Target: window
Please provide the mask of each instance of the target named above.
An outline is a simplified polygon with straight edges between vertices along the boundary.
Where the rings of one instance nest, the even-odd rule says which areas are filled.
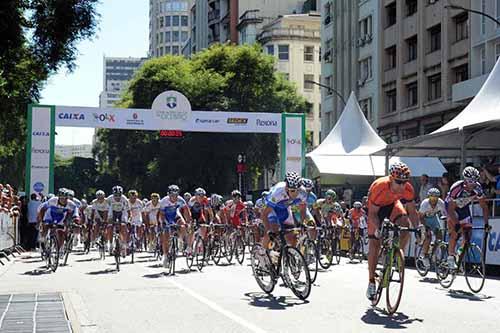
[[[409,62],[417,59],[417,54],[418,50],[417,46],[418,46],[417,36],[416,35],[406,40],[408,51],[408,56],[407,61]]]
[[[386,15],[386,28],[396,24],[397,15],[396,8],[396,2],[394,2],[389,5],[385,7]]]
[[[402,133],[401,134],[402,140],[405,140],[416,137],[419,135],[419,127],[417,126],[415,127],[402,129]]]
[[[484,35],[485,35],[486,31],[486,17],[482,15],[481,18],[481,34]],[[486,0],[481,0],[481,12],[485,13],[486,11]]]
[[[157,32],[156,37],[156,44],[160,43],[159,42],[159,35]]]
[[[165,34],[165,41],[166,43],[170,43],[171,41],[171,33],[170,31],[166,31]]]
[[[266,46],[267,52],[267,54],[270,55],[274,56],[274,45],[268,45]]]
[[[160,43],[163,43],[163,37],[164,37],[163,33],[160,32],[159,36],[160,38]]]
[[[443,126],[441,122],[433,122],[435,123],[425,124],[424,127],[424,131],[423,135],[428,134],[433,132]]]
[[[441,74],[439,74],[428,77],[428,101],[432,101],[441,98]]]
[[[499,20],[500,22],[500,0],[496,0],[496,16],[497,20]],[[497,28],[500,28],[500,26],[497,25]]]
[[[497,43],[495,47],[495,61],[497,61],[500,57],[500,43]]]
[[[363,83],[367,80],[372,78],[372,56],[367,58],[359,61],[359,66],[358,71],[359,75],[358,79]]]
[[[188,38],[188,32],[186,31],[182,31],[181,34],[181,42],[185,42]]]
[[[310,91],[314,89],[314,84],[310,81],[314,81],[314,75],[312,74],[304,74],[304,90],[306,91]]]
[[[396,111],[397,99],[396,89],[392,89],[394,90],[387,91],[385,94],[386,104],[385,102],[386,109],[386,113],[392,113]]]
[[[411,16],[417,12],[418,8],[418,4],[417,0],[406,0],[407,16]]]
[[[179,42],[179,31],[173,31],[172,34],[172,42]]]
[[[171,47],[170,46],[166,46],[165,49],[165,54],[171,54]]]
[[[163,47],[160,47],[160,53],[159,51],[160,56],[163,56],[164,55],[164,51]]]
[[[332,5],[330,1],[328,1],[324,6],[324,18],[325,16],[324,24],[327,25],[331,23],[332,21]]]
[[[307,62],[313,62],[314,60],[314,46],[305,46],[304,49],[304,61]]]
[[[359,21],[359,38],[363,38],[366,40],[363,42],[370,42],[372,38],[372,16],[369,16]]]
[[[184,15],[182,16],[181,17],[181,26],[186,27],[188,26],[188,16]]]
[[[468,22],[468,17],[467,12],[463,14],[459,15],[454,18],[455,24],[456,33],[456,37],[455,39],[456,41],[460,41],[468,38],[468,26],[467,28]]]
[[[366,98],[368,99],[364,99],[359,102],[360,106],[361,109],[365,117],[368,121],[372,121],[372,99],[370,98]]]
[[[171,16],[165,16],[165,25],[166,27],[170,27],[171,25]]]
[[[288,81],[289,81],[289,73],[282,73],[284,79]]]
[[[177,55],[179,54],[179,46],[172,46],[172,54]]]
[[[179,16],[175,15],[177,16],[172,16],[172,26],[179,26],[180,24],[180,20]]]
[[[486,74],[486,57],[485,46],[482,46],[480,50],[480,54],[481,68],[481,73],[482,75]]]
[[[441,49],[441,25],[439,24],[429,29],[428,30],[430,38],[430,46],[429,53],[434,52]]]
[[[407,94],[407,107],[409,107],[416,106],[418,103],[418,84],[417,82],[413,82],[407,85],[406,84]]]
[[[434,4],[438,2],[440,0],[428,0],[428,4]]]
[[[326,40],[325,45],[325,52],[323,56],[325,62],[327,63],[331,63],[333,60],[332,47],[333,43],[333,39],[329,38],[331,39]]]
[[[288,60],[289,58],[289,45],[278,45],[278,56],[279,60]]]
[[[390,47],[385,50],[386,56],[386,63],[385,70],[389,70],[395,68],[396,66],[396,46],[391,46],[393,47]]]
[[[159,20],[160,24],[160,27],[163,27],[164,25],[164,17],[160,17],[160,22]]]
[[[466,65],[459,66],[455,68],[454,67],[455,79],[455,83],[457,83],[468,80],[468,64],[464,64]]]
[[[331,88],[333,84],[333,78],[332,76],[328,76],[324,78],[326,79],[325,80],[324,85]],[[332,95],[332,93],[333,93],[331,89],[326,89],[326,94],[328,95]]]

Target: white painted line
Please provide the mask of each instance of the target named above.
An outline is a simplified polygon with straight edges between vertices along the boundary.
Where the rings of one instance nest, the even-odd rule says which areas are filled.
[[[208,306],[223,315],[244,327],[255,333],[265,333],[266,331],[249,322],[237,315],[225,309],[218,305],[214,302],[186,287],[175,281],[170,279],[167,281],[176,287],[182,290],[194,298]]]
[[[8,312],[11,302],[13,298],[13,294],[12,293],[9,299],[8,303],[5,310],[4,311],[1,317],[0,318],[0,328],[2,327],[3,321],[5,317],[7,312]]]
[[[33,333],[36,333],[36,315],[38,304],[38,293],[36,293],[35,296],[35,303],[33,313]]]

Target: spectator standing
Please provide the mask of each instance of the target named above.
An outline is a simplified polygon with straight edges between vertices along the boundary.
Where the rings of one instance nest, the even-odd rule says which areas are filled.
[[[450,182],[449,175],[446,171],[442,176],[438,184],[438,186],[441,192],[441,198],[444,200],[446,197],[449,191],[450,187]]]
[[[28,224],[27,241],[27,245],[29,249],[35,249],[38,237],[38,226],[37,221],[38,209],[41,204],[41,201],[39,201],[38,196],[34,193],[32,193],[28,205]]]
[[[419,200],[420,202],[427,198],[427,191],[433,187],[429,182],[429,176],[426,174],[422,174],[421,178],[420,179],[421,184],[420,185],[419,196]]]
[[[346,182],[346,186],[343,190],[343,200],[346,204],[348,208],[350,208],[352,207],[352,203],[353,191],[351,186],[349,182]]]
[[[500,213],[500,165],[497,165],[497,175],[495,176],[486,168],[483,167],[481,171],[484,172],[485,176],[494,184],[495,184],[495,189],[494,191],[496,199],[495,203],[495,207],[494,209],[495,215],[499,215]]]

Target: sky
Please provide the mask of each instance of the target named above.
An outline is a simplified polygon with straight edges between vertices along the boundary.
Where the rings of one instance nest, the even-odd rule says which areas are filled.
[[[57,105],[86,106],[99,107],[99,95],[103,88],[103,56],[114,57],[147,57],[149,28],[149,0],[101,0],[97,8],[98,12],[101,16],[99,20],[97,32],[93,39],[80,42],[77,47],[79,53],[76,60],[76,69],[70,74],[63,68],[49,79],[41,94],[40,104]],[[94,129],[83,128],[57,127],[56,144],[66,145],[91,144]]]

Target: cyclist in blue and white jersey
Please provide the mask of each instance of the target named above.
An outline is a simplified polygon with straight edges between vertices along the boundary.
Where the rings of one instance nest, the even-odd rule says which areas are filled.
[[[266,207],[261,214],[265,229],[265,233],[262,242],[263,247],[267,249],[269,241],[269,237],[268,232],[279,232],[281,227],[287,228],[294,227],[295,225],[291,207],[298,204],[300,207],[301,220],[304,220],[306,213],[306,206],[307,194],[304,188],[300,186],[301,177],[296,172],[287,172],[284,181],[278,183],[270,189],[270,193],[265,199]],[[287,242],[293,246],[296,242],[296,236],[288,233],[286,236]]]
[[[256,200],[255,207],[256,218],[259,219],[263,218],[262,217],[262,211],[264,210],[265,206],[265,199],[270,192],[268,191],[263,191],[260,198]]]
[[[294,216],[297,222],[310,226],[315,226],[316,224],[315,220],[312,214],[313,208],[317,200],[317,196],[312,191],[314,188],[314,184],[312,180],[306,178],[302,178],[300,184],[305,190],[307,194],[306,204],[306,213],[305,220],[300,221],[300,207],[296,206],[297,207],[294,211]],[[312,239],[316,239],[317,233],[315,229],[309,231],[309,234]]]
[[[168,253],[170,237],[170,233],[172,226],[177,225],[179,226],[179,237],[183,237],[186,235],[186,219],[188,220],[190,220],[189,211],[188,209],[181,209],[187,205],[187,203],[183,198],[179,196],[179,187],[176,185],[170,185],[168,188],[168,195],[163,198],[160,202],[160,218],[162,231],[161,238],[163,254],[163,263],[164,267],[167,267],[168,261],[167,257]],[[186,213],[186,218],[183,216],[182,212]],[[188,247],[188,252],[190,248]]]
[[[39,211],[39,220],[43,222],[41,235],[43,240],[47,234],[48,226],[55,224],[57,227],[57,236],[59,248],[63,247],[65,232],[64,228],[68,218],[72,218],[77,223],[79,219],[79,212],[74,202],[68,199],[68,193],[66,189],[62,188],[58,192],[58,196],[52,198],[42,204]]]
[[[112,235],[113,231],[113,224],[120,224],[120,241],[122,245],[122,257],[126,254],[127,250],[128,238],[128,226],[127,228],[129,206],[129,202],[125,195],[123,195],[123,188],[117,185],[112,188],[112,195],[108,196],[107,200],[108,202],[108,217],[107,240],[111,242]]]
[[[488,208],[483,191],[482,187],[478,181],[480,176],[479,171],[473,167],[468,166],[462,172],[463,179],[454,183],[451,187],[445,200],[448,216],[448,230],[450,235],[448,251],[448,266],[452,269],[458,269],[455,260],[455,251],[458,233],[462,232],[464,237],[462,241],[464,242],[465,238],[470,239],[472,231],[471,202],[478,201],[483,211],[483,215],[485,228],[489,228],[488,219]]]

